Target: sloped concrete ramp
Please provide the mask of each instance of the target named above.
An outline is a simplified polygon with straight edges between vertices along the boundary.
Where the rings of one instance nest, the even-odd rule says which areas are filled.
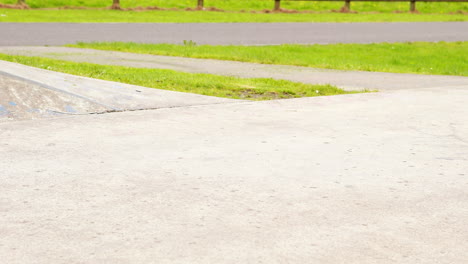
[[[11,76],[0,74],[0,122],[15,119],[33,119],[80,113],[103,112],[107,110],[106,107],[82,98],[58,91],[50,89],[46,87]]]
[[[134,110],[152,109],[233,102],[239,101],[235,100],[155,89],[77,76],[45,70],[0,60],[0,122],[15,119],[30,119],[59,116]]]

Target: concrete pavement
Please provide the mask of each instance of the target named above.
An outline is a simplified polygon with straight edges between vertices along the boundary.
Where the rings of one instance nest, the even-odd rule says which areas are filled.
[[[273,78],[313,84],[331,84],[347,90],[360,90],[364,89],[386,91],[393,90],[438,87],[468,86],[468,77],[435,75],[410,74],[352,71],[343,71],[281,65],[270,65],[230,61],[224,61],[208,59],[199,59],[141,54],[62,47],[50,47],[24,46],[22,47],[0,47],[0,53],[28,56],[37,56],[69,61],[84,62],[107,65],[114,65],[143,68],[169,69],[179,71],[194,73],[202,73],[253,78]]]
[[[0,123],[0,178],[0,257],[4,263],[68,263],[359,263],[466,263],[468,259],[466,247],[468,209],[468,107],[468,87],[458,88],[401,90],[388,92],[259,102],[182,107],[43,120]]]
[[[468,213],[468,85],[461,83],[414,82],[421,86],[385,90],[385,92],[256,102],[237,101],[157,90],[51,72],[7,62],[0,62],[0,120],[0,140],[0,259],[7,264],[197,263],[405,263],[412,264],[425,263],[467,263]],[[51,97],[66,111],[66,104],[84,115],[65,114],[46,119],[14,121],[9,120],[16,106],[25,111],[34,107],[31,102]],[[87,115],[93,111],[107,114]],[[153,110],[128,111],[149,108]]]
[[[0,38],[0,46],[37,45],[63,45],[83,41],[87,42],[96,41],[116,41],[150,43],[173,43],[180,44],[185,40],[203,44],[227,45],[231,44],[242,45],[259,45],[292,43],[305,44],[352,43],[398,42],[413,41],[468,41],[468,22],[394,22],[392,23],[0,23],[0,32],[4,37]]]

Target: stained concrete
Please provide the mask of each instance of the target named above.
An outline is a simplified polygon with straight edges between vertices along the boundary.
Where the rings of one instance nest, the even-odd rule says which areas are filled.
[[[50,89],[46,87],[7,75],[0,73],[0,122],[15,120],[22,120],[42,118],[48,118],[66,115],[70,115],[105,112],[107,109],[103,106],[91,101],[54,90]]]
[[[252,63],[206,59],[199,59],[141,54],[134,54],[130,53],[61,47],[0,47],[0,53],[28,56],[38,56],[62,60],[109,65],[116,65],[132,67],[167,69],[193,73],[205,73],[240,77],[267,78],[281,79],[312,84],[331,84],[347,90],[359,90],[363,89],[385,91],[403,89],[428,88],[435,87],[455,87],[468,85],[468,77],[456,76],[409,74],[354,71],[344,71],[280,65],[268,65]]]
[[[107,263],[345,263],[353,264],[380,263],[467,263],[468,213],[468,87],[403,90],[379,93],[197,106],[83,116],[73,118],[0,123],[0,260],[8,264]]]

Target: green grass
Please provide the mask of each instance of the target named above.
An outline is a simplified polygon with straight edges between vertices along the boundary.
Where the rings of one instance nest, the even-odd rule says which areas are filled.
[[[248,10],[260,10],[273,8],[273,0],[205,0],[205,7],[215,7],[220,9],[233,11]],[[111,5],[112,0],[26,0],[30,7],[35,8],[44,8],[70,6],[73,7],[107,7]],[[122,0],[120,5],[124,8],[143,6],[156,6],[166,8],[176,8],[181,9],[196,6],[197,0]],[[391,3],[379,2],[358,2],[352,4],[352,9],[361,12],[392,12],[398,10],[407,11],[409,6],[409,2],[395,2]],[[282,1],[282,7],[286,9],[301,10],[326,11],[334,9],[340,9],[344,2],[324,2],[302,1]],[[468,11],[468,3],[417,3],[417,7],[420,12],[427,13],[444,13],[460,11]],[[0,3],[9,4],[15,4],[18,0],[0,0]]]
[[[429,14],[391,13],[370,13],[350,14],[326,12],[327,13],[304,13],[296,14],[274,13],[267,14],[263,13],[217,12],[193,11],[145,11],[141,12],[131,11],[101,10],[24,10],[0,9],[0,22],[67,22],[72,23],[99,22],[151,23],[199,23],[204,22],[208,23],[221,22],[229,23],[240,22],[351,22],[407,22],[454,21],[468,21],[468,15],[458,14]]]
[[[318,96],[357,93],[356,91],[349,92],[330,85],[314,85],[298,83],[287,81],[262,78],[243,78],[229,77],[207,74],[196,74],[186,73],[169,70],[136,68],[117,66],[111,66],[83,63],[76,63],[37,57],[29,57],[0,54],[0,60],[4,60],[40,68],[82,76],[125,83],[153,88],[191,93],[236,99],[263,100]]]
[[[407,73],[454,75],[468,76],[468,42],[443,42],[433,43],[425,42],[403,43],[359,44],[302,45],[246,46],[220,46],[188,44],[184,45],[164,44],[143,44],[115,42],[109,43],[80,43],[67,46],[148,54],[228,60],[270,64],[292,65],[332,69]]]

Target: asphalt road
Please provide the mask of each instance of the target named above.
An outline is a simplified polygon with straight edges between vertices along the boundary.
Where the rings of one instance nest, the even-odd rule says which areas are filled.
[[[217,44],[221,45],[234,44],[255,45],[293,43],[311,44],[344,43],[402,42],[409,41],[468,41],[468,22],[422,22],[420,23],[198,23],[184,24],[166,23],[162,24],[142,23],[127,24],[123,23],[16,23],[0,23],[0,46],[23,45],[59,45],[81,41],[127,41],[151,43],[181,43],[185,40],[190,40],[202,44]]]

